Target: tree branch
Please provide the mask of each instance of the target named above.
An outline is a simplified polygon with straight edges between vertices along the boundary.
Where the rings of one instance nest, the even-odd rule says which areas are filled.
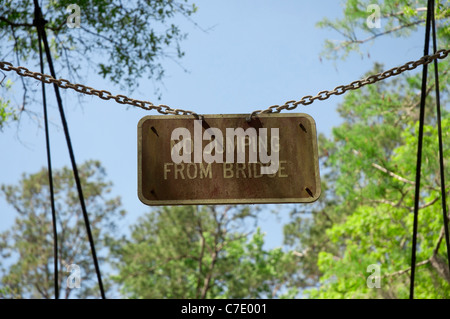
[[[402,198],[399,203],[395,203],[391,201],[382,199],[378,200],[369,200],[369,202],[376,203],[388,204],[389,205],[396,208],[404,208],[409,210],[412,211],[414,210],[414,207],[404,206],[405,205],[400,205],[403,198]],[[420,206],[419,205],[419,209],[423,209],[432,205],[438,201],[440,197],[437,197],[431,201]]]
[[[212,277],[214,267],[217,260],[218,254],[219,251],[215,251],[212,255],[212,259],[209,271],[205,279],[204,278],[204,283],[201,294],[201,299],[205,299]]]
[[[385,277],[391,277],[401,275],[410,271],[411,269],[411,267],[408,268],[403,270],[401,270],[381,277],[387,278]],[[427,264],[430,263],[431,259],[430,257],[429,259],[422,261],[418,263],[416,263],[416,267],[419,267]]]
[[[24,112],[25,108],[26,101],[27,95],[27,87],[25,84],[24,77],[20,76],[20,78],[23,88],[23,99],[22,106],[20,110],[19,117],[19,122],[20,120],[20,116],[23,110]],[[14,40],[14,44],[13,48],[15,49],[17,46],[18,48],[18,39],[15,33],[13,26],[11,26],[11,29]],[[19,50],[17,49],[13,51],[15,51],[15,53],[18,65],[20,65]]]
[[[370,41],[380,36],[381,36],[395,32],[400,30],[406,28],[425,22],[425,20],[420,20],[407,24],[398,26],[380,33],[375,34],[372,36],[362,40],[358,40],[356,39],[348,41],[342,41],[342,44],[336,47],[334,50],[337,51],[350,45],[355,43],[360,44]]]
[[[405,183],[407,183],[411,185],[415,185],[415,182],[413,181],[411,181],[398,175],[375,163],[372,163],[372,166],[377,169],[383,172],[396,179]]]
[[[432,205],[438,201],[440,197],[436,197],[436,198],[431,201],[432,202],[426,203],[418,207],[419,209],[423,209]],[[412,211],[415,209],[411,207],[410,210]]]
[[[310,249],[308,248],[307,248],[301,252],[295,251],[296,250],[292,251],[292,254],[301,258],[306,256]]]
[[[47,291],[41,289],[41,288],[36,282],[34,285],[37,290],[45,299],[49,299],[49,297],[47,293]]]
[[[382,17],[383,18],[394,17],[402,15],[404,15],[404,11],[398,11],[400,12],[388,14]],[[418,8],[414,10],[416,13],[421,12],[427,11],[427,8],[425,7],[422,7]]]
[[[444,278],[449,284],[450,282],[450,275],[447,263],[446,263],[445,259],[438,255],[433,255],[430,259],[431,264],[432,266],[436,271],[440,277]]]
[[[376,203],[387,204],[391,206],[396,208],[400,208],[401,201],[398,203],[393,202],[388,200],[382,199],[378,200],[369,200],[370,203]],[[408,208],[409,210],[409,207]]]
[[[201,281],[202,269],[203,257],[204,255],[206,242],[204,237],[202,227],[200,217],[198,221],[198,222],[200,238],[201,238],[201,248],[200,255],[198,261],[198,273],[199,271],[197,282],[197,286],[196,299],[198,299],[199,298]]]
[[[444,227],[445,227],[444,225],[441,229],[439,237],[435,248],[433,252],[433,256],[436,256],[440,247],[442,241],[444,237],[445,232]],[[450,211],[447,216],[448,219],[450,219]],[[448,212],[448,207],[447,210]]]
[[[34,27],[34,25],[33,24],[25,23],[15,23],[2,16],[0,16],[0,21],[4,21],[5,22],[12,27]]]

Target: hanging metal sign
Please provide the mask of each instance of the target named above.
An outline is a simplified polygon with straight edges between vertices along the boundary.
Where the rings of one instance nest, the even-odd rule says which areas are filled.
[[[321,192],[315,122],[310,115],[299,114],[261,114],[247,122],[245,114],[232,115],[176,116],[147,116],[141,119],[138,125],[138,196],[143,203],[149,205],[235,204],[276,203],[306,203],[313,202],[319,198]]]

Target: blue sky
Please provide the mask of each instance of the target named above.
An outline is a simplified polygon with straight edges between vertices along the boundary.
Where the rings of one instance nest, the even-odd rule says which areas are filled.
[[[163,62],[166,72],[162,89],[162,99],[158,102],[154,94],[154,82],[144,79],[140,79],[140,87],[131,97],[169,105],[174,108],[188,109],[200,114],[227,114],[246,113],[307,95],[314,95],[320,91],[359,79],[372,68],[374,62],[384,63],[386,69],[420,58],[423,52],[423,31],[406,38],[383,37],[363,46],[370,51],[370,58],[352,54],[346,61],[321,61],[319,57],[326,39],[342,39],[336,31],[315,28],[316,23],[325,17],[332,19],[342,16],[341,1],[331,0],[308,1],[290,0],[226,0],[200,0],[195,2],[199,9],[192,18],[205,32],[183,17],[178,17],[175,22],[190,35],[181,45],[186,54],[181,61],[183,68],[169,59]],[[120,224],[123,231],[149,208],[141,203],[137,196],[137,123],[144,116],[158,114],[89,96],[80,96],[75,91],[63,91],[63,100],[76,158],[78,163],[92,158],[102,161],[110,180],[114,183],[113,194],[121,196],[128,215]],[[19,125],[12,123],[0,133],[0,146],[2,150],[0,158],[0,184],[16,184],[22,173],[33,173],[46,166],[45,141],[44,130],[38,126],[35,119],[24,116]],[[307,107],[299,107],[295,112],[308,113],[315,119],[318,132],[330,135],[332,127],[342,123],[335,111],[343,96],[335,96],[325,101],[318,101]],[[70,163],[52,87],[48,86],[46,95],[50,97],[51,142],[53,166],[57,169]],[[266,234],[267,247],[276,247],[282,245],[282,225],[275,217],[263,212],[261,216],[262,228]],[[98,89],[104,89],[116,94],[127,93],[92,73],[88,68],[80,72],[86,76],[82,83]],[[0,195],[0,232],[11,227],[15,216],[14,210],[6,204],[4,198]],[[279,210],[281,220],[286,220],[291,205],[266,205],[264,211]],[[28,109],[41,115],[43,106],[39,103],[29,103]],[[21,102],[20,88],[18,84],[13,90],[15,101]],[[7,73],[8,78],[19,84],[19,78],[11,73]],[[38,83],[31,79],[27,82],[39,88]],[[14,61],[12,55],[6,60]],[[36,99],[40,101],[39,90]],[[100,55],[93,59],[102,59]],[[83,12],[81,7],[81,24]]]

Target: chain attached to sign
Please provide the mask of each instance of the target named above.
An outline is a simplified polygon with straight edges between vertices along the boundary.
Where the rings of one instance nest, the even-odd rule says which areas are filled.
[[[138,194],[141,201],[148,205],[219,204],[268,203],[303,203],[312,202],[318,199],[321,191],[318,158],[316,129],[314,120],[308,114],[270,115],[263,114],[247,122],[243,113],[238,115],[206,115],[199,119],[193,116],[146,116],[138,123]]]
[[[316,100],[324,100],[333,95],[340,95],[344,93],[348,90],[356,90],[368,84],[371,84],[416,68],[421,65],[426,65],[437,59],[445,59],[450,53],[448,49],[438,50],[434,55],[426,55],[415,61],[410,61],[401,66],[376,74],[370,76],[364,79],[354,81],[347,85],[340,85],[330,91],[327,90],[321,91],[315,96],[309,95],[302,97],[299,101],[293,100],[288,101],[281,105],[274,105],[264,110],[257,110],[252,112],[247,118],[248,120],[260,114],[271,113],[278,113],[284,110],[292,110],[298,107],[298,105],[310,105]],[[134,99],[128,97],[124,95],[112,95],[109,91],[103,90],[97,90],[91,87],[80,84],[74,84],[65,79],[56,79],[49,75],[37,72],[33,72],[22,66],[16,67],[8,62],[0,61],[0,69],[6,71],[14,71],[19,75],[25,77],[31,77],[48,84],[52,83],[61,88],[68,89],[72,89],[80,93],[97,96],[102,99],[106,100],[113,99],[120,104],[126,104],[138,107],[147,110],[156,110],[159,114],[182,115],[190,115],[199,116],[195,112],[181,109],[174,109],[166,105],[154,105],[152,102]]]
[[[155,105],[148,101],[138,100],[122,95],[112,95],[109,91],[96,89],[80,84],[74,84],[64,79],[56,79],[49,75],[37,72],[33,72],[22,66],[16,67],[8,62],[0,61],[0,69],[6,71],[14,71],[21,76],[34,78],[45,83],[51,83],[65,89],[72,89],[82,94],[93,95],[105,100],[114,99],[117,103],[132,105],[147,110],[155,110],[162,114],[172,114],[168,116],[147,116],[140,121],[138,127],[138,189],[139,197],[143,203],[151,205],[212,204],[239,203],[287,203],[310,202],[317,200],[320,194],[320,181],[318,161],[316,130],[314,120],[307,114],[291,114],[283,116],[276,114],[284,110],[293,110],[299,105],[310,105],[316,100],[324,100],[333,95],[340,95],[349,90],[354,90],[430,63],[435,60],[447,58],[450,50],[444,49],[405,64],[334,89],[321,91],[315,96],[307,95],[298,100],[290,100],[281,105],[274,105],[264,110],[257,110],[247,115],[213,115],[203,116],[187,110],[173,109],[166,105]]]

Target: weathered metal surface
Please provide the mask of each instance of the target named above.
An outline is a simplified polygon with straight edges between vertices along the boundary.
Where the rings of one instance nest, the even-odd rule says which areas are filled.
[[[138,125],[138,195],[143,204],[152,205],[234,204],[273,203],[308,203],[318,199],[321,191],[318,161],[317,140],[315,122],[308,114],[262,114],[247,123],[245,114],[221,115],[206,115],[199,119],[191,115],[181,116],[147,116],[141,119]],[[171,156],[172,148],[176,141],[171,141],[172,131],[177,128],[187,128],[194,137],[194,120],[202,120],[202,136],[207,128],[218,128],[223,132],[224,144],[226,143],[226,128],[246,128],[253,127],[258,133],[260,128],[267,128],[268,133],[273,128],[279,128],[279,161],[277,173],[271,174],[261,174],[261,162],[249,163],[248,145],[246,153],[245,163],[236,163],[236,154],[234,163],[227,163],[224,155],[224,163],[206,163],[202,157],[202,163],[194,163],[194,154],[191,163],[174,163]],[[212,141],[201,139],[201,151]]]

